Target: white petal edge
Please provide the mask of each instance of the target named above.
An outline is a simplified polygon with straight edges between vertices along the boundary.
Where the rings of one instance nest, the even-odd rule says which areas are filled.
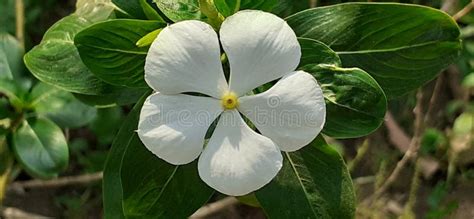
[[[301,55],[301,49],[294,32],[286,22],[282,19],[273,14],[261,11],[245,10],[237,13],[227,18],[223,23],[220,30],[220,37],[221,43],[230,63],[231,74],[230,75],[230,89],[241,96],[247,93],[253,89],[263,84],[279,78],[285,74],[294,70],[298,66]]]
[[[139,120],[138,131],[138,135],[141,140],[148,150],[160,158],[174,165],[179,165],[189,163],[196,159],[202,151],[205,135],[210,125],[222,112],[222,108],[218,100],[208,97],[200,97],[181,94],[175,95],[168,95],[156,93],[149,96],[142,107]]]
[[[186,92],[197,92],[218,98],[220,98],[222,93],[228,89],[228,86],[224,75],[220,58],[220,48],[217,34],[210,25],[200,21],[190,20],[176,23],[164,28],[152,44],[147,55],[145,65],[145,79],[149,86],[155,90],[165,94],[176,94]]]
[[[237,110],[228,110],[223,112],[214,133],[200,157],[198,164],[198,168],[201,179],[211,187],[224,194],[234,196],[241,196],[257,190],[271,181],[277,174],[281,168],[283,159],[280,151],[276,145],[269,139],[253,131],[243,120]]]
[[[282,151],[295,151],[310,143],[321,131],[324,125],[326,116],[326,111],[325,102],[322,91],[315,78],[311,75],[302,71],[289,73],[268,90],[262,93],[252,96],[244,96],[239,99],[240,104],[239,109],[245,116],[249,118],[252,122],[263,135],[270,138],[279,146]]]

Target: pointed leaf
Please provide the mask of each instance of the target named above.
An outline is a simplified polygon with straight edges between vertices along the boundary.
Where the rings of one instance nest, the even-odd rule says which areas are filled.
[[[69,158],[68,147],[65,137],[61,129],[52,122],[44,118],[38,118],[36,119],[24,120],[20,127],[13,133],[12,142],[12,147],[18,161],[20,162],[27,172],[33,176],[46,179],[55,177],[63,170],[67,167]]]
[[[309,38],[320,41],[331,47],[340,57],[344,67],[358,67],[365,70],[376,79],[389,98],[399,96],[417,88],[432,79],[443,69],[455,60],[458,56],[461,46],[459,38],[460,32],[456,22],[448,15],[441,11],[424,6],[389,3],[349,3],[325,7],[320,7],[303,11],[286,18],[288,23],[299,37]]]
[[[354,218],[355,210],[355,195],[350,175],[342,157],[330,146],[320,136],[309,145],[296,152],[288,153],[284,153],[284,164],[277,177],[264,187],[256,192],[255,194],[260,204],[269,218]]]
[[[33,75],[43,82],[57,86],[67,91],[92,95],[96,95],[109,93],[114,89],[111,85],[107,84],[92,74],[82,62],[73,41],[75,35],[80,31],[97,22],[105,20],[110,16],[113,10],[113,6],[106,4],[86,4],[87,7],[81,8],[75,13],[64,18],[53,25],[45,34],[40,44],[36,46],[24,56],[24,60],[26,65]]]
[[[137,87],[148,87],[144,80],[144,65],[148,47],[138,47],[135,43],[148,33],[165,26],[165,23],[154,21],[147,21],[124,19],[118,19],[95,24],[83,30],[76,35],[74,41],[83,62],[91,71],[95,75],[101,79],[109,83],[120,86]]]
[[[349,68],[347,69],[329,65],[307,65],[301,69],[312,74],[321,86],[326,102],[326,112],[327,114],[326,123],[323,129],[323,133],[334,138],[353,138],[367,135],[374,131],[382,124],[387,108],[387,101],[384,92],[374,79],[367,73],[362,70],[355,68]]]
[[[121,178],[120,176],[122,159],[126,149],[131,142],[132,138],[129,133],[134,133],[138,125],[139,114],[144,101],[150,92],[146,92],[130,112],[117,134],[107,158],[104,170],[103,185],[103,196],[104,214],[104,218],[109,219],[119,219],[124,218],[122,203],[122,189]]]

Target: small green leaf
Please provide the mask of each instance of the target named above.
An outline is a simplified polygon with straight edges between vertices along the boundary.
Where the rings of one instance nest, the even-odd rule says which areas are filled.
[[[307,65],[301,69],[311,74],[316,78],[322,89],[326,102],[326,123],[323,129],[323,133],[334,138],[353,138],[367,135],[376,130],[382,124],[387,108],[387,101],[384,92],[373,78],[368,74],[362,70],[355,68],[351,68],[347,69],[329,65]]]
[[[24,68],[22,60],[24,50],[21,46],[19,42],[12,36],[6,33],[0,33],[0,78],[14,79],[18,79],[23,73]]]
[[[37,119],[24,120],[20,127],[13,133],[12,142],[12,147],[18,161],[20,162],[27,172],[33,176],[45,179],[56,177],[58,173],[62,171],[67,167],[69,158],[68,147],[65,137],[61,129],[52,122],[44,118],[35,118]]]
[[[158,7],[163,13],[165,15],[170,19],[175,22],[183,20],[192,20],[201,18],[201,13],[199,5],[199,0],[153,0]]]
[[[97,111],[94,107],[89,106],[79,101],[70,93],[47,84],[43,83],[38,83],[32,90],[30,94],[30,107],[34,109],[38,115],[47,117],[63,128],[75,128],[83,126],[91,122],[96,115]]]
[[[141,142],[136,133],[128,133],[131,137],[131,143],[128,147],[123,158],[121,170],[122,170],[121,180],[123,188],[123,204],[124,212],[126,217],[150,218],[187,218],[207,202],[214,192],[211,188],[206,185],[199,177],[197,167],[197,160],[187,165],[174,166],[160,159],[149,151]]]
[[[285,152],[283,166],[277,176],[267,185],[254,193],[263,209],[269,218],[354,218],[355,210],[355,195],[350,175],[342,157],[330,146],[320,136],[311,143],[298,151],[290,153]]]
[[[330,65],[341,66],[341,61],[337,54],[331,49],[323,43],[312,39],[304,38],[298,38],[299,44],[300,44],[302,53],[299,65],[301,67],[311,64],[326,64]]]
[[[153,7],[149,4],[147,0],[139,0],[140,6],[142,7],[143,11],[148,19],[151,20],[155,20],[163,23],[167,23],[164,20]]]
[[[227,17],[233,14],[239,10],[240,6],[241,0],[214,0],[214,2],[215,6],[220,13],[225,17]]]
[[[74,40],[82,60],[94,75],[107,82],[118,86],[139,87],[148,87],[144,79],[144,66],[148,48],[146,47],[137,47],[136,42],[151,31],[164,27],[167,24],[154,21],[147,21],[124,19],[117,19],[98,23],[87,28],[78,33]]]
[[[140,3],[141,0],[112,0],[113,3],[119,8],[125,12],[133,18],[140,19],[147,19],[147,17],[144,11],[143,10],[142,6]]]
[[[453,62],[458,57],[461,46],[459,38],[460,32],[456,22],[448,15],[441,11],[424,6],[389,3],[348,3],[331,6],[309,9],[290,16],[286,20],[295,32],[297,36],[321,41],[332,48],[341,58],[343,67],[357,67],[363,69],[373,76],[384,90],[389,98],[400,96],[419,87],[435,77],[443,69]]]
[[[155,30],[147,34],[141,38],[136,42],[136,46],[139,47],[143,47],[150,46],[157,37],[162,30],[162,28]]]
[[[24,56],[24,60],[26,65],[33,75],[43,82],[54,85],[68,91],[73,92],[92,95],[106,94],[111,92],[115,88],[108,84],[102,81],[90,72],[88,68],[83,64],[73,41],[75,35],[80,31],[97,22],[105,20],[112,14],[114,8],[110,5],[104,4],[86,4],[87,7],[78,9],[75,13],[64,18],[53,25],[45,34],[40,44],[36,46]]]
[[[103,184],[103,194],[104,218],[109,219],[120,219],[124,218],[122,203],[123,196],[121,178],[121,171],[122,159],[126,149],[131,142],[132,138],[130,134],[134,132],[137,128],[140,111],[145,100],[150,92],[146,92],[133,108],[125,120],[116,136],[108,155],[104,169]]]
[[[241,0],[240,7],[241,10],[246,9],[251,9],[267,11],[271,11],[274,7],[278,5],[279,1],[280,0]]]
[[[8,79],[0,79],[0,94],[1,94],[7,97],[11,105],[15,107],[18,111],[19,110],[23,107],[24,103],[23,99],[27,93],[27,91],[17,84],[16,81]]]

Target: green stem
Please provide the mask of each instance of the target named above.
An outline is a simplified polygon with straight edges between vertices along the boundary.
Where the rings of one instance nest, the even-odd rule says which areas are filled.
[[[201,12],[208,18],[208,23],[212,26],[217,30],[219,29],[224,19],[223,15],[218,12],[213,2],[213,0],[199,0]]]
[[[25,18],[24,13],[24,4],[23,0],[16,0],[15,3],[16,23],[16,37],[20,43],[20,45],[24,48],[25,41],[24,22],[25,22],[24,19]]]

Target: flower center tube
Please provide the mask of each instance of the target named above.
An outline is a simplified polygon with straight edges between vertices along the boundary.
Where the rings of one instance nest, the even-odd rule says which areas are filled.
[[[239,104],[237,95],[233,92],[229,91],[225,93],[224,93],[221,98],[221,104],[223,108],[227,110],[236,108]]]

